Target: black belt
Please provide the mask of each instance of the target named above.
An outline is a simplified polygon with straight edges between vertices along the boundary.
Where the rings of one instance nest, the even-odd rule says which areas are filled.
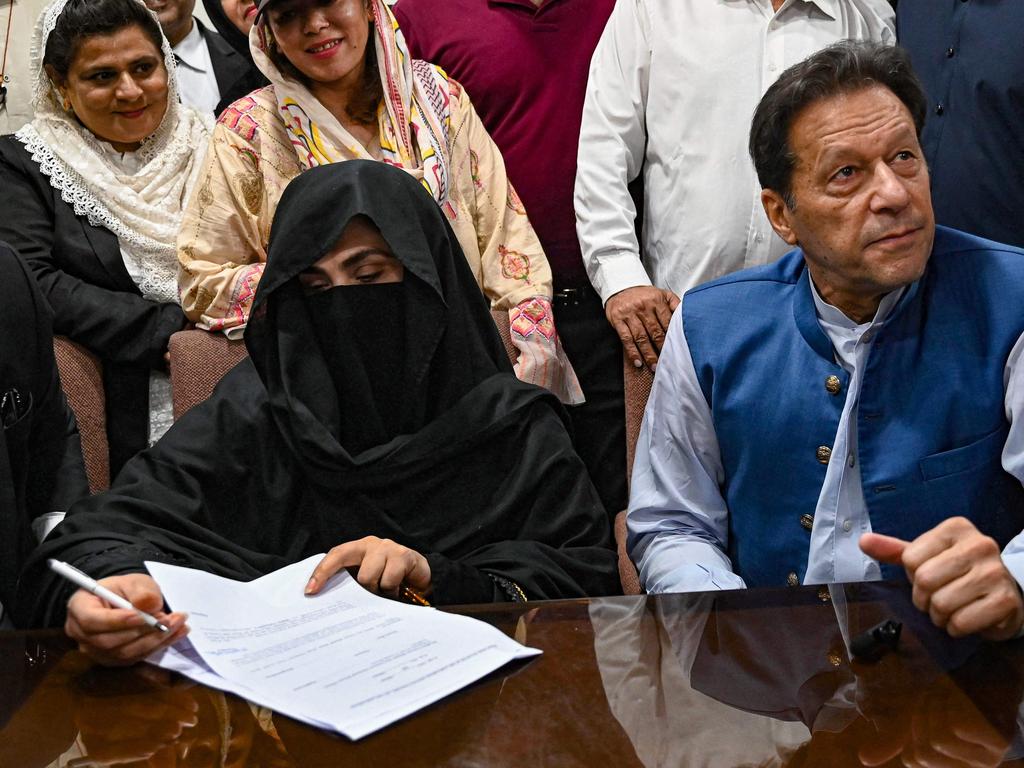
[[[592,302],[600,302],[600,297],[591,285],[587,284],[560,288],[553,293],[552,301],[554,305],[569,306]]]

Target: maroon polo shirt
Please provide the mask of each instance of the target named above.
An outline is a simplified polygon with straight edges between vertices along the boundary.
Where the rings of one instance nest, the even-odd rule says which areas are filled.
[[[400,0],[393,9],[413,56],[439,65],[464,86],[482,120],[503,155],[510,178],[522,200],[551,265],[556,289],[588,284],[576,233],[573,197],[581,119],[591,57],[616,0],[545,0],[539,9],[529,0]]]

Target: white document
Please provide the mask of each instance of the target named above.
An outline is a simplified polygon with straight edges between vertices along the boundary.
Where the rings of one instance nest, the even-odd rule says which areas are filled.
[[[171,608],[189,613],[189,641],[151,656],[149,662],[181,673],[204,684],[235,693],[255,703],[319,727],[331,728],[353,739],[361,738],[462,688],[511,661],[536,655],[541,651],[522,646],[491,625],[477,620],[381,598],[363,589],[345,570],[331,579],[316,597],[303,596],[305,584],[322,555],[317,555],[250,582],[238,582],[193,569],[152,562],[145,563]]]

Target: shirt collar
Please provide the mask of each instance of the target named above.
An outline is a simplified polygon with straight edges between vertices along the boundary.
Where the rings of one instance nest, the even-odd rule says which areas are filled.
[[[870,323],[860,324],[851,319],[839,309],[822,299],[814,284],[813,279],[809,279],[809,283],[818,316],[821,321],[827,324],[851,330],[861,327],[865,329],[884,323],[903,295],[906,290],[906,285],[886,294],[881,300],[874,317]]]
[[[834,20],[839,17],[838,0],[796,0],[803,4],[816,6],[822,12]],[[727,2],[730,0],[719,0],[719,2]],[[745,0],[749,2],[752,0]],[[760,0],[753,0],[757,2]],[[493,2],[496,0],[490,0]]]
[[[195,71],[206,72],[206,61],[208,57],[202,55],[205,41],[200,31],[198,23],[193,19],[192,28],[185,38],[172,49],[180,63]]]

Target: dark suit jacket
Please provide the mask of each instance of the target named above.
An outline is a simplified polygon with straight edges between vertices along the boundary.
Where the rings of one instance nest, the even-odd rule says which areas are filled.
[[[196,18],[195,22],[207,45],[221,99],[215,111],[218,116],[228,105],[250,92],[267,84],[267,80],[253,65],[249,59],[243,56],[229,45],[219,34],[207,28]]]
[[[66,510],[73,501],[89,494],[76,422],[62,392],[54,357],[49,309],[27,267],[7,244],[0,242],[0,379],[0,602],[7,606],[12,605],[18,572],[36,543],[31,528],[31,521],[43,513]]]
[[[0,137],[0,238],[13,246],[30,267],[53,313],[53,331],[85,346],[102,360],[107,409],[107,433],[110,446],[111,478],[131,456],[146,445],[148,434],[148,379],[150,370],[165,368],[164,356],[171,334],[186,327],[186,319],[178,303],[157,303],[143,298],[124,266],[117,237],[107,229],[90,225],[87,219],[76,215],[15,136]]]

